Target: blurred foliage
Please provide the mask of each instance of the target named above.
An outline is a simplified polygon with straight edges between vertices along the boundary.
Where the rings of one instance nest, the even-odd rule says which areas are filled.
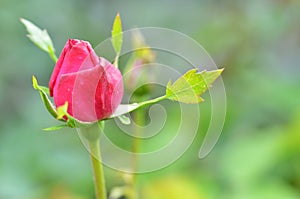
[[[186,198],[201,199],[256,199],[260,198],[279,199],[300,199],[300,110],[299,101],[300,69],[299,65],[300,41],[300,0],[269,0],[239,1],[235,0],[187,1],[131,1],[97,0],[35,1],[0,0],[0,31],[2,48],[0,48],[0,169],[0,198],[11,199],[82,199],[93,198],[92,175],[87,154],[74,130],[67,130],[44,134],[41,129],[56,123],[43,108],[37,93],[31,87],[31,74],[38,75],[41,85],[47,85],[53,66],[52,62],[45,53],[36,48],[25,36],[25,29],[19,21],[20,16],[29,19],[41,27],[46,28],[53,39],[56,49],[59,53],[68,37],[88,40],[95,45],[109,36],[115,13],[120,12],[125,30],[134,27],[156,26],[175,29],[190,36],[203,45],[220,67],[226,67],[223,76],[227,92],[228,108],[226,122],[222,135],[217,145],[209,156],[201,160],[196,157],[209,121],[209,103],[201,104],[201,124],[198,135],[191,147],[178,161],[167,168],[156,172],[138,175],[143,198],[168,199]],[[108,189],[123,184],[116,172],[106,168]],[[154,148],[163,145],[170,134],[166,134],[161,141],[157,139],[144,147]],[[126,148],[126,140],[111,134],[122,147]],[[178,111],[176,107],[167,109],[172,113]],[[165,128],[172,134],[172,124]],[[175,116],[167,119],[176,121]]]

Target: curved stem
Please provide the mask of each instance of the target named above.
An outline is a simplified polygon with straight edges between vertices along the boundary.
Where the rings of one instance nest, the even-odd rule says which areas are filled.
[[[140,108],[144,106],[160,102],[161,101],[168,98],[165,94],[164,96],[162,96],[149,100],[139,103],[139,107],[137,108]]]
[[[145,101],[139,103],[127,104],[120,104],[114,114],[113,114],[108,118],[106,119],[111,119],[117,117],[118,117],[127,113],[129,113],[136,110],[146,106],[149,105],[157,103],[163,100],[168,99],[168,96],[164,95],[164,96],[157,97],[157,98]]]

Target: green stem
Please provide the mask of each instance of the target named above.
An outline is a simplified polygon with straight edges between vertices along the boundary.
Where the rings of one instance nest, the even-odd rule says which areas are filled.
[[[123,114],[129,113],[136,110],[146,106],[149,105],[157,103],[163,100],[168,99],[169,96],[165,95],[163,96],[157,97],[157,98],[146,101],[145,101],[138,103],[129,104],[127,109],[123,110],[122,109],[118,111],[118,110],[112,115],[107,119],[109,119],[116,118],[114,117],[119,117],[121,115],[125,115]]]
[[[85,139],[87,146],[89,149],[90,157],[92,165],[94,177],[94,181],[95,189],[96,199],[107,199],[107,196],[105,182],[103,169],[101,161],[100,144],[99,146],[100,133],[103,131],[104,127],[104,123],[103,121],[99,123],[96,123],[88,127],[79,128],[82,135]]]
[[[138,154],[140,150],[140,138],[139,138],[143,131],[142,129],[138,127],[139,126],[144,126],[145,120],[145,110],[143,109],[138,109],[133,113],[133,117],[135,121],[137,126],[136,127],[134,130],[134,134],[135,136],[133,139],[132,151],[134,155],[133,154],[132,165],[133,172],[136,172],[138,168]],[[137,199],[139,194],[138,187],[137,178],[137,174],[132,173],[132,186],[133,194],[132,199]]]
[[[144,106],[156,103],[168,98],[169,97],[165,95],[163,96],[157,97],[157,98],[146,101],[139,103],[138,109],[139,108],[144,107]]]
[[[103,167],[102,167],[100,151],[99,140],[96,140],[94,141],[89,142],[90,156],[93,169],[94,177],[95,191],[96,195],[96,199],[107,199],[105,181],[104,176]]]
[[[119,53],[117,53],[113,64],[117,69],[118,67],[119,57]]]
[[[49,53],[48,51],[50,58],[54,61],[52,62],[56,63],[58,59],[53,49],[51,47],[47,49],[49,49]]]
[[[50,56],[54,63],[56,63],[58,59],[55,54],[50,54]]]

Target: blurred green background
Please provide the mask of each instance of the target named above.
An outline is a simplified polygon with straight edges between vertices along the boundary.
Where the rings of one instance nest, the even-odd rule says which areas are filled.
[[[44,109],[37,93],[31,87],[31,75],[35,74],[42,85],[47,85],[54,64],[47,55],[32,44],[25,36],[26,32],[18,18],[23,17],[48,30],[59,54],[68,37],[89,40],[94,46],[108,37],[115,14],[120,11],[123,22],[124,29],[149,26],[171,28],[188,35],[204,46],[218,65],[226,68],[223,77],[227,93],[227,113],[225,126],[220,139],[213,151],[205,159],[199,160],[197,156],[199,147],[204,137],[203,133],[209,121],[209,103],[201,103],[203,120],[197,137],[187,152],[171,166],[159,171],[139,176],[143,199],[258,199],[262,198],[275,199],[300,199],[300,193],[300,58],[300,0],[257,0],[249,1],[227,0],[160,1],[102,0],[53,0],[49,1],[43,0],[0,0],[0,39],[1,43],[0,56],[0,199],[90,199],[94,196],[91,167],[87,153],[74,130],[63,130],[51,133],[45,133],[40,129],[57,124]],[[124,184],[115,171],[106,167],[107,183],[109,188]]]

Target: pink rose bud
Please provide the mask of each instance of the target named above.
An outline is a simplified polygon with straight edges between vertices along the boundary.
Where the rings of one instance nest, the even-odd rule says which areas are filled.
[[[93,122],[107,118],[114,112],[121,101],[123,94],[123,85],[122,76],[119,70],[115,66],[105,59],[97,56],[89,43],[81,40],[69,39],[65,45],[63,50],[56,64],[49,83],[50,95],[54,97],[54,102],[57,107],[61,106],[68,102],[68,113],[75,118],[81,121],[88,122]]]

